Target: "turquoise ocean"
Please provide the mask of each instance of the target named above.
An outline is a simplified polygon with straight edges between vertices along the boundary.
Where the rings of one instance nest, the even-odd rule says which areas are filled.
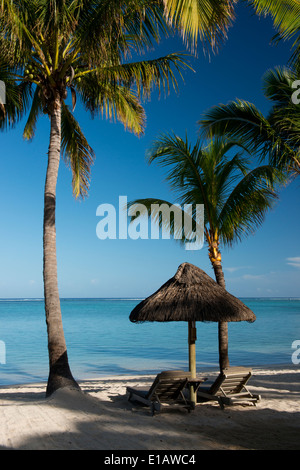
[[[131,311],[142,299],[61,299],[61,304],[64,328],[71,370],[77,380],[113,375],[146,374],[154,374],[162,370],[179,369],[188,370],[187,323],[181,322],[132,324],[128,319]],[[258,298],[247,298],[242,300],[255,313],[257,320],[253,323],[241,322],[229,324],[229,356],[231,365],[259,366],[270,365],[292,365],[293,343],[300,340],[300,299]],[[0,299],[0,386],[47,381],[48,371],[47,337],[43,299]],[[218,367],[218,349],[217,324],[197,322],[197,337],[196,350],[198,371]]]

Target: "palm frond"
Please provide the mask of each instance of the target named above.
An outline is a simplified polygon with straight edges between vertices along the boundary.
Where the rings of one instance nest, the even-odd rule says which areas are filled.
[[[181,205],[177,203],[172,203],[166,200],[153,198],[143,198],[134,200],[127,203],[128,213],[130,217],[130,223],[133,223],[137,218],[141,216],[149,218],[151,226],[151,236],[159,238],[159,233],[154,231],[156,226],[161,231],[162,239],[168,239],[171,237],[182,245],[189,243],[203,244],[202,238],[203,234],[202,225],[202,212],[196,204],[191,204]]]
[[[240,100],[224,105],[215,106],[206,112],[203,117],[198,123],[200,126],[200,133],[203,135],[226,135],[232,139],[236,139],[244,143],[251,153],[257,153],[262,161],[268,157],[270,163],[283,167],[286,166],[291,159],[295,158],[295,154],[292,147],[286,142],[270,122],[253,104]]]
[[[230,194],[223,206],[219,216],[219,233],[224,244],[230,245],[253,233],[263,222],[266,214],[275,204],[278,199],[278,187],[286,181],[282,173],[273,167],[267,165],[257,167],[250,171],[239,181]]]
[[[87,0],[82,3],[82,9],[77,28],[75,45],[85,54],[90,55],[90,61],[95,65],[101,66],[106,61],[115,55],[120,58],[131,54],[131,51],[140,53],[152,47],[154,42],[158,42],[160,38],[160,32],[166,34],[168,28],[163,15],[163,9],[160,1],[154,0],[131,0],[127,2],[121,2],[117,0]]]
[[[0,129],[5,130],[9,127],[13,127],[23,116],[28,108],[30,100],[31,90],[30,85],[23,82],[17,83],[14,78],[14,75],[10,67],[2,63],[0,66],[0,81],[3,83],[2,88],[2,93],[5,94],[5,102],[0,107]]]
[[[299,30],[300,6],[299,2],[296,0],[249,0],[248,3],[253,6],[257,14],[263,16],[271,16],[275,27],[279,32],[283,39],[289,39],[295,35]]]
[[[27,0],[23,2],[12,2],[9,0],[2,0],[2,19],[1,24],[5,23],[5,37],[13,44],[13,48],[21,50],[24,58],[31,52],[32,43],[30,39],[35,33],[38,27],[38,23],[36,13],[39,8],[39,1],[35,0],[31,2]]]
[[[299,62],[300,48],[300,6],[298,0],[247,0],[254,8],[256,13],[261,16],[272,16],[274,26],[277,31],[273,38],[273,42],[276,44],[282,40],[286,41],[288,40],[292,42],[292,46],[291,48],[292,54],[289,61],[290,63],[295,65]]]
[[[271,69],[266,72],[263,77],[263,91],[265,96],[270,99],[274,106],[288,106],[291,102],[291,96],[294,90],[292,86],[294,81],[298,78],[294,71],[287,67],[276,67],[273,69]]]
[[[237,0],[226,0],[221,2],[217,0],[163,0],[165,7],[165,11],[166,17],[173,27],[179,30],[185,41],[194,49],[197,47],[199,39],[206,48],[210,48],[215,51],[221,43],[227,38],[227,31],[232,24],[235,17],[234,10],[234,6]]]
[[[73,192],[75,197],[86,197],[89,188],[91,167],[94,160],[94,154],[93,150],[88,143],[78,123],[66,104],[63,103],[62,110],[61,132],[62,140],[62,148],[63,154],[66,164],[70,166],[72,173],[72,180]]]
[[[144,110],[140,103],[136,94],[125,86],[121,86],[110,81],[99,82],[96,76],[89,74],[83,78],[79,85],[76,86],[85,108],[91,113],[92,118],[100,114],[105,116],[110,119],[119,121],[123,124],[125,128],[137,135],[143,134],[145,126],[146,119]]]
[[[36,87],[32,101],[30,112],[26,123],[24,129],[23,133],[23,137],[27,140],[32,140],[35,134],[35,132],[37,121],[39,117],[42,113],[43,108],[41,99],[40,98],[40,88]]]
[[[170,84],[176,91],[178,88],[178,83],[174,73],[173,68],[177,71],[182,79],[181,70],[189,66],[188,63],[184,60],[185,54],[172,53],[162,57],[151,60],[127,63],[118,66],[104,67],[99,70],[99,78],[103,80],[108,80],[118,82],[127,86],[128,87],[136,86],[139,98],[149,98],[153,89],[157,88],[160,94],[162,89],[166,95],[170,90]]]
[[[151,147],[146,153],[146,157],[149,163],[155,162],[160,166],[166,169],[166,180],[170,185],[172,189],[176,191],[188,180],[196,179],[196,184],[201,187],[201,182],[197,170],[197,161],[199,157],[199,152],[200,142],[197,142],[193,150],[186,137],[185,140],[173,134],[161,134],[153,143]]]
[[[183,139],[173,134],[162,134],[152,145],[147,154],[149,163],[155,162],[166,170],[165,180],[176,195],[176,200],[184,204],[203,204],[205,209],[204,213],[205,221],[212,227],[215,222],[214,197],[212,193],[216,188],[214,180],[217,161],[215,153],[212,159],[207,147],[204,147],[199,139],[193,148],[188,141],[187,137]]]

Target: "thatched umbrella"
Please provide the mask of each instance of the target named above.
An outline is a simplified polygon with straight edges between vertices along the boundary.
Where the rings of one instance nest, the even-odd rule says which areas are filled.
[[[221,322],[244,321],[253,322],[256,318],[253,312],[242,302],[219,285],[201,269],[189,263],[183,263],[179,267],[175,275],[160,287],[157,291],[141,302],[133,309],[130,315],[130,321],[137,323],[159,321],[159,322],[180,321],[187,321],[189,326],[189,369],[194,378],[196,375],[196,356],[195,352],[196,330],[195,321],[208,322]]]

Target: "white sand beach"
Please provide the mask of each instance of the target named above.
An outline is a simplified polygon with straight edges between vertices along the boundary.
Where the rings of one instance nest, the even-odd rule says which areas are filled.
[[[153,380],[153,376],[124,376],[104,377],[80,382],[83,393],[76,390],[60,389],[49,398],[45,398],[45,384],[30,384],[4,387],[0,387],[0,449],[43,450],[219,450],[300,450],[300,368],[296,366],[285,367],[253,368],[253,376],[248,384],[250,390],[261,395],[262,399],[256,406],[231,406],[222,411],[218,404],[212,402],[199,404],[190,414],[185,410],[167,410],[153,417],[147,408],[128,402],[126,395],[126,386],[144,385],[147,389]],[[213,372],[203,374],[209,377]]]

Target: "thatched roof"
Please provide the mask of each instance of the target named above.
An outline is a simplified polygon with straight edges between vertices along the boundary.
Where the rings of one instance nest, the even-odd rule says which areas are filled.
[[[201,269],[189,263],[183,263],[179,267],[175,275],[164,284],[154,293],[136,306],[131,313],[129,319],[133,322],[158,321],[162,322],[173,321],[231,322],[232,321],[246,321],[253,322],[256,318],[253,312],[242,302],[237,298],[229,293],[219,285]]]

